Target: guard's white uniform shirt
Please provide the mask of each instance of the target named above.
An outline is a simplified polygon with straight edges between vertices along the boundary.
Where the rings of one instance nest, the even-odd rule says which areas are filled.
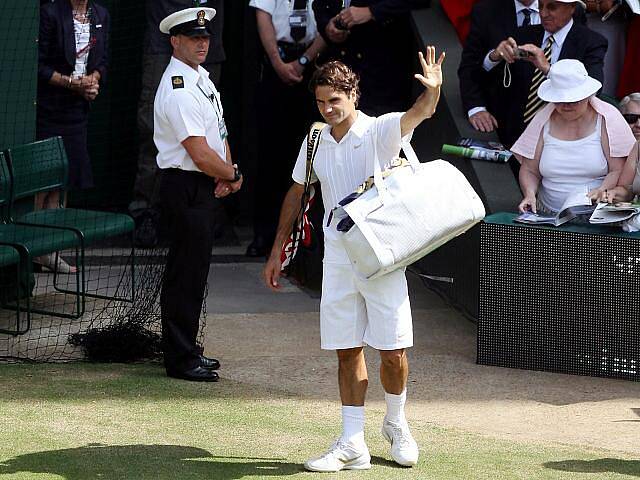
[[[377,117],[370,117],[358,110],[358,118],[338,144],[331,134],[331,127],[328,125],[324,127],[314,162],[311,182],[320,181],[325,212],[323,222],[325,238],[325,250],[324,263],[350,264],[349,259],[341,244],[336,229],[327,227],[327,221],[330,211],[342,200],[374,173],[374,161],[377,152],[377,159],[382,169],[400,154],[402,140],[410,141],[412,132],[403,139],[401,135],[400,119],[404,113],[391,113]],[[293,180],[299,184],[304,184],[306,171],[307,141],[305,137],[292,174]]]
[[[290,34],[290,28],[289,19],[293,11],[295,0],[251,0],[248,4],[252,7],[262,10],[271,15],[276,37],[276,41],[281,41],[291,43],[295,43]],[[312,7],[312,0],[307,0],[306,5],[307,17],[306,34],[300,43],[307,45],[313,42],[317,34],[317,27],[314,14]]]
[[[181,142],[190,137],[206,137],[207,144],[226,162],[226,130],[220,96],[213,83],[209,78],[209,73],[199,65],[198,72],[173,56],[161,79],[154,102],[154,141],[158,150],[157,163],[160,169],[175,168],[190,171],[200,171],[191,158]]]

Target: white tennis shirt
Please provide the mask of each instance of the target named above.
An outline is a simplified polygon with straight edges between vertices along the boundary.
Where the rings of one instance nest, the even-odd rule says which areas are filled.
[[[370,176],[374,173],[374,163],[377,149],[377,159],[382,169],[400,154],[402,140],[400,122],[403,113],[391,113],[376,117],[370,117],[359,111],[357,119],[345,136],[337,143],[331,134],[331,127],[328,125],[324,127],[313,166],[312,182],[320,181],[324,210],[323,228],[325,236],[325,250],[324,263],[350,264],[349,260],[340,242],[337,231],[326,227],[329,213],[343,198],[350,194]],[[304,184],[306,168],[307,142],[306,137],[302,144],[292,175],[293,180],[299,184]],[[413,132],[404,137],[404,141],[409,141]]]
[[[172,57],[161,79],[154,102],[154,141],[158,150],[157,162],[160,169],[175,168],[190,171],[200,171],[181,143],[189,137],[206,137],[207,144],[224,160],[226,160],[226,130],[222,106],[219,93],[210,79],[207,70],[199,66],[197,71],[176,58]]]

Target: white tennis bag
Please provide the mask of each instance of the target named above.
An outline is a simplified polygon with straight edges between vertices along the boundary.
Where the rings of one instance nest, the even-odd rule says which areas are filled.
[[[485,209],[483,203],[462,173],[451,164],[440,159],[421,164],[409,142],[403,142],[402,148],[408,160],[396,159],[390,167],[382,171],[376,159],[373,182],[367,182],[352,194],[341,201],[332,213],[336,218],[331,222],[339,231],[342,242],[357,274],[363,278],[372,279],[413,263],[453,238],[463,233],[485,217]]]

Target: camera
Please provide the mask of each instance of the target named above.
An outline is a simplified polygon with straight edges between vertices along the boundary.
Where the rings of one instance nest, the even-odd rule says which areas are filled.
[[[348,28],[345,24],[341,19],[340,17],[336,17],[334,21],[334,22],[336,29],[344,31],[348,30]]]
[[[517,48],[513,56],[517,59],[521,59],[533,56],[534,55],[530,52],[526,50],[519,48]]]

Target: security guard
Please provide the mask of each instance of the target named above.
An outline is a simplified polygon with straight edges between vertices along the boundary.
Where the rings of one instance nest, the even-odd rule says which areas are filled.
[[[278,222],[280,206],[289,187],[288,178],[298,153],[299,143],[306,134],[313,118],[317,115],[312,96],[307,87],[316,62],[316,58],[326,45],[318,34],[310,0],[250,0],[249,5],[255,9],[258,32],[263,49],[256,95],[256,106],[258,145],[257,183],[254,198],[254,239],[247,249],[247,256],[262,257],[267,254],[274,239]]]
[[[219,95],[206,70],[199,65],[206,59],[210,41],[209,26],[216,12],[210,8],[189,8],[169,15],[160,24],[160,30],[170,35],[173,54],[161,80],[154,102],[154,141],[158,149],[157,163],[162,172],[160,191],[162,216],[170,233],[170,245],[161,293],[161,313],[163,329],[163,345],[165,366],[168,376],[195,381],[218,381],[219,361],[203,356],[196,342],[213,242],[213,221],[214,197],[220,198],[238,191],[242,184],[242,175],[232,161],[227,140],[227,131]]]

